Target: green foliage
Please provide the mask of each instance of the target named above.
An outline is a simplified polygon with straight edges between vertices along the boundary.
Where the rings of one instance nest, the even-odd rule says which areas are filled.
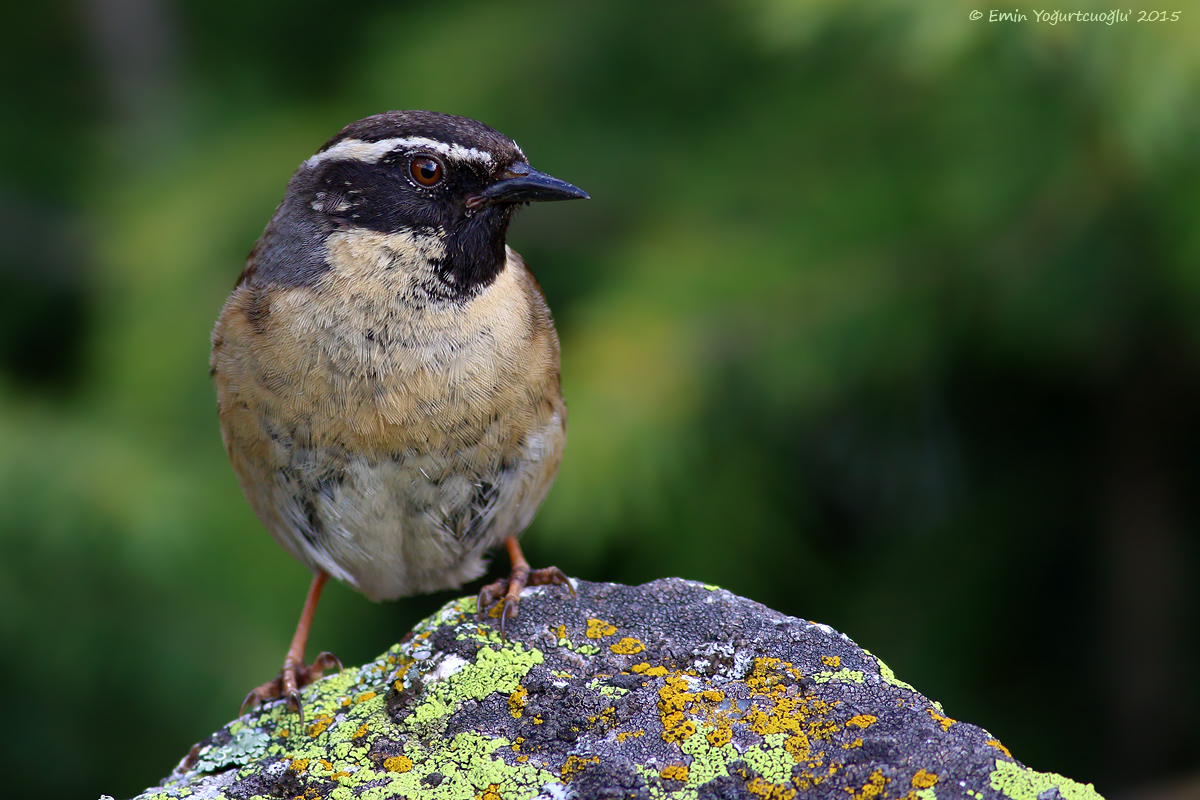
[[[1160,744],[1133,759],[1151,772],[1195,767],[1196,740],[1177,710],[1197,701],[1186,670],[1195,656],[1196,503],[1200,320],[1200,173],[1197,158],[1200,14],[1161,24],[1011,24],[968,21],[971,6],[889,0],[860,7],[795,0],[687,4],[457,2],[438,5],[184,2],[160,11],[123,49],[104,48],[113,30],[76,8],[27,7],[28,24],[4,26],[0,61],[9,123],[0,130],[0,206],[9,221],[0,254],[0,667],[15,718],[2,743],[10,762],[26,765],[5,786],[32,796],[129,795],[162,777],[196,739],[227,720],[246,691],[278,670],[307,576],[268,540],[241,497],[221,449],[205,367],[211,322],[295,166],[347,121],[388,108],[429,108],[476,117],[517,138],[537,166],[587,189],[592,202],[543,206],[518,218],[509,240],[536,270],[560,325],[571,433],[562,475],[528,537],[530,560],[594,580],[641,581],[672,574],[716,583],[786,612],[839,626],[960,717],[987,727],[1033,765],[1096,782],[1102,792],[1136,781],[1122,729],[1154,723]],[[448,596],[377,606],[335,587],[320,609],[312,643],[352,663],[371,657]],[[1140,699],[1117,688],[1125,680],[1162,686]]]

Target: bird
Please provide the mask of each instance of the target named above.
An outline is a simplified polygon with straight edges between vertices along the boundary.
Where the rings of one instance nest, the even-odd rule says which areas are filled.
[[[211,338],[210,374],[215,386],[222,439],[238,482],[255,515],[279,545],[314,574],[280,675],[249,692],[240,710],[280,697],[304,721],[299,690],[341,663],[326,651],[307,664],[304,655],[316,606],[329,576],[376,601],[458,587],[484,573],[486,552],[503,543],[511,560],[511,573],[480,590],[478,612],[498,607],[500,626],[517,614],[521,589],[528,585],[572,585],[558,568],[531,569],[516,539],[531,522],[558,472],[566,439],[567,411],[561,388],[559,339],[543,291],[519,255],[505,244],[514,211],[531,202],[588,199],[587,192],[533,168],[515,141],[472,118],[410,109],[375,114],[346,126],[297,168],[217,319]]]

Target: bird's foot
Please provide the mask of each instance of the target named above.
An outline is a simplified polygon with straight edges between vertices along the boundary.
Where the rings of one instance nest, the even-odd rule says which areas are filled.
[[[575,589],[569,578],[558,567],[550,567],[531,570],[527,564],[517,563],[513,567],[509,577],[500,579],[483,587],[479,594],[477,604],[477,614],[481,620],[486,615],[500,618],[500,635],[504,635],[506,620],[517,617],[521,591],[527,586],[550,585],[566,585],[574,597]],[[498,604],[491,608],[498,600]]]
[[[334,667],[340,672],[343,668],[339,659],[332,653],[322,652],[309,665],[300,660],[286,659],[280,674],[273,679],[252,690],[244,699],[239,712],[239,716],[249,708],[273,699],[284,698],[288,708],[297,713],[302,726],[304,719],[299,690],[321,678],[327,669]]]

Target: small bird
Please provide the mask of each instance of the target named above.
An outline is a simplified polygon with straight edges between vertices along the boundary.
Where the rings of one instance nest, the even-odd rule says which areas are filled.
[[[566,438],[566,408],[561,390],[559,341],[543,293],[519,255],[506,246],[506,231],[516,209],[527,202],[588,198],[581,189],[533,169],[515,141],[473,119],[426,111],[390,111],[351,123],[299,166],[221,312],[212,335],[210,370],[216,388],[222,439],[241,487],[257,516],[278,543],[315,574],[280,675],[250,692],[242,708],[280,696],[303,718],[298,689],[341,663],[325,652],[308,665],[303,658],[313,613],[329,575],[376,601],[460,586],[485,572],[484,552],[503,542],[512,560],[511,574],[481,590],[479,611],[500,601],[500,624],[517,613],[520,592],[525,585],[571,584],[558,568],[531,570],[517,542],[556,478]]]

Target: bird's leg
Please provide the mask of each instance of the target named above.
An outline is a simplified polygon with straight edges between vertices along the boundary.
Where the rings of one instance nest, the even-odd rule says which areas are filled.
[[[499,600],[500,631],[503,636],[506,621],[518,615],[520,593],[526,586],[549,585],[566,585],[574,596],[575,590],[569,579],[558,567],[550,567],[532,570],[523,555],[515,536],[510,536],[505,539],[505,545],[512,565],[509,577],[500,579],[483,587],[479,594],[477,604],[477,613],[481,618],[485,613],[487,608]]]
[[[300,701],[299,689],[321,678],[326,669],[336,666],[339,671],[343,668],[336,656],[328,652],[321,652],[310,665],[304,663],[304,654],[308,637],[318,601],[329,574],[322,570],[318,570],[311,583],[297,628],[285,657],[283,668],[278,676],[251,691],[243,701],[239,715],[247,708],[272,699],[284,697],[288,707],[299,714],[300,724],[303,724],[303,711]]]

